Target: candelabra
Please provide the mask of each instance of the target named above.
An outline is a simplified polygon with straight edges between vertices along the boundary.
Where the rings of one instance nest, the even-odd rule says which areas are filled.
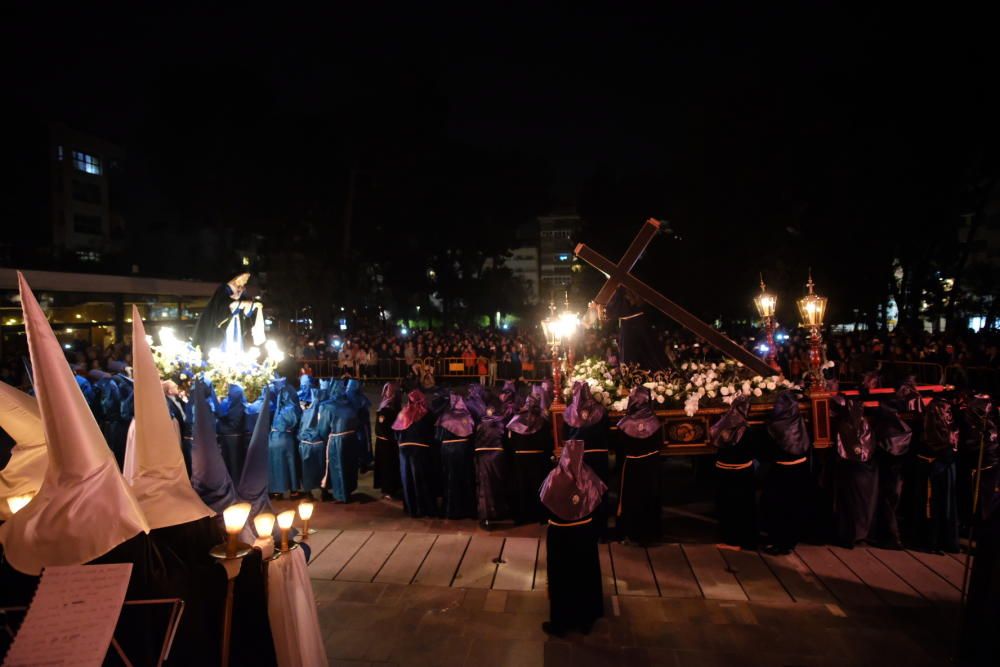
[[[235,578],[239,573],[241,562],[252,550],[252,546],[239,541],[238,537],[248,518],[252,506],[248,503],[239,503],[226,508],[223,512],[224,523],[228,537],[226,542],[210,549],[210,554],[221,561],[226,568],[228,578],[223,621],[223,634],[221,652],[221,667],[228,667],[229,663],[232,628],[232,618]]]

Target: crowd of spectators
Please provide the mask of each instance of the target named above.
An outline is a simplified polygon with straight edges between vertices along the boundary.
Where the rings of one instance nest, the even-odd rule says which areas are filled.
[[[326,335],[271,333],[287,353],[315,375],[350,375],[361,378],[400,377],[434,371],[425,367],[426,363],[444,361],[463,364],[465,375],[481,375],[492,381],[525,377],[539,379],[548,373],[550,352],[538,328],[509,329],[484,327],[433,331],[372,328]],[[893,332],[860,332],[824,335],[827,360],[835,363],[829,373],[843,382],[855,382],[871,371],[894,366],[909,368],[932,363],[931,372],[955,370],[962,373],[971,368],[1000,374],[1000,334],[970,331],[958,333],[904,332],[898,329]],[[131,366],[131,348],[121,341],[104,349],[78,341],[66,354],[75,371],[83,376],[94,370],[107,370],[121,362]],[[689,333],[662,329],[657,336],[672,364],[716,360],[720,354]],[[777,359],[787,378],[800,378],[808,367],[808,335],[801,330],[777,335]],[[619,360],[614,328],[581,330],[573,343],[576,358],[597,357],[617,366]],[[0,365],[0,380],[16,386],[28,386],[24,356],[8,356]],[[764,339],[758,329],[732,336],[741,344],[763,356]]]

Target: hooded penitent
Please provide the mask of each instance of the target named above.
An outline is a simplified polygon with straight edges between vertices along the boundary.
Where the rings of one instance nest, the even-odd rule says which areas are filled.
[[[888,405],[881,405],[874,411],[873,428],[873,433],[876,445],[886,453],[893,456],[901,456],[906,454],[909,450],[912,439],[912,429],[899,415],[896,409]]]
[[[797,394],[791,391],[784,391],[779,394],[776,400],[771,419],[767,426],[767,431],[780,451],[790,456],[801,457],[808,453],[810,442],[809,434],[799,408],[798,398]]]
[[[129,441],[125,456],[125,475],[152,529],[182,524],[216,514],[199,497],[192,486],[184,463],[177,426],[170,416],[160,379],[137,307],[133,306],[133,361],[134,367],[135,439]]]
[[[873,452],[874,446],[870,425],[864,414],[864,406],[862,401],[858,400],[847,401],[842,395],[836,395],[831,400],[831,409],[834,419],[833,426],[836,436],[838,454],[840,458],[851,461],[866,462],[870,460]]]
[[[538,392],[542,406],[544,411],[548,412],[553,399],[553,382],[549,379],[544,379],[540,384],[535,386],[532,390]]]
[[[903,382],[897,390],[893,399],[894,405],[898,411],[915,412],[921,412],[923,409],[923,403],[917,387],[915,378],[911,375]]]
[[[957,449],[958,439],[958,431],[955,427],[951,404],[945,400],[937,398],[928,405],[924,420],[923,439],[924,446],[929,453],[935,456],[953,453]]]
[[[603,481],[583,462],[584,452],[584,442],[580,440],[568,440],[564,442],[558,466],[549,473],[541,487],[540,498],[543,504],[555,515],[565,521],[577,521],[591,514],[600,506],[603,495],[607,489]]]
[[[0,520],[7,520],[12,515],[5,499],[9,497],[37,493],[42,484],[48,462],[45,434],[36,399],[0,381],[0,426],[15,442],[8,464],[0,471]]]
[[[49,461],[41,488],[32,500],[0,527],[0,542],[4,544],[5,557],[17,571],[37,576],[45,566],[83,564],[101,556],[141,532],[148,532],[150,528],[134,496],[126,483],[66,362],[62,348],[23,276],[19,272],[18,277],[25,326],[34,375],[34,384],[49,451]]]
[[[468,386],[467,394],[465,400],[466,405],[473,417],[478,423],[486,414],[487,405],[489,401],[486,388],[484,385],[476,383]]]
[[[268,444],[271,425],[268,390],[266,388],[262,393],[261,412],[250,439],[243,471],[237,487],[237,493],[241,500],[250,503],[252,507],[248,522],[252,525],[252,518],[263,512],[272,512],[268,494],[269,444]]]
[[[401,410],[392,426],[392,430],[402,431],[408,428],[414,423],[423,418],[429,410],[427,404],[424,394],[418,389],[414,389],[409,392],[407,396],[407,405]]]
[[[737,445],[743,438],[748,428],[748,418],[750,406],[750,399],[745,396],[740,396],[731,403],[729,410],[710,428],[710,444],[717,448],[722,448]]]
[[[388,410],[398,412],[401,407],[401,392],[399,384],[395,382],[386,382],[382,389],[380,402],[376,411],[380,412]]]
[[[606,413],[605,408],[591,394],[589,385],[585,382],[578,381],[573,384],[573,393],[571,401],[564,413],[564,422],[573,428],[582,428],[595,425],[603,419]]]
[[[543,410],[537,395],[533,394],[527,397],[523,405],[516,415],[511,419],[507,426],[510,431],[522,435],[530,435],[538,431],[547,426],[547,420],[543,414]]]
[[[310,375],[306,374],[299,375],[299,383],[298,398],[301,403],[309,404],[312,399],[312,379]]]
[[[660,428],[660,423],[652,408],[650,392],[648,388],[641,386],[634,387],[629,396],[626,414],[618,423],[619,430],[632,438],[644,439],[657,434]]]
[[[450,406],[440,417],[437,424],[439,427],[460,438],[466,438],[472,434],[475,426],[473,418],[462,397],[456,393],[452,393],[450,397]]]
[[[503,385],[498,395],[501,406],[499,412],[505,417],[509,419],[514,416],[518,409],[517,394],[517,389],[515,383],[510,380],[505,380]]]
[[[208,394],[211,390],[204,382],[200,381],[195,384],[192,396],[194,414],[191,481],[194,489],[205,503],[218,513],[238,501],[235,487],[223,460],[217,444],[214,420],[207,398]]]
[[[968,456],[971,461],[977,461],[981,442],[983,449],[983,458],[982,465],[989,468],[1000,462],[1000,443],[998,443],[998,431],[996,423],[993,418],[994,412],[990,395],[976,395],[969,399],[961,413],[961,435],[959,447],[964,456]]]

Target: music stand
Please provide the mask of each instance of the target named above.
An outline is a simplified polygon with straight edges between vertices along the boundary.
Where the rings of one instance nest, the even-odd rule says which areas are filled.
[[[123,607],[132,606],[142,606],[166,604],[171,605],[170,612],[158,661],[156,667],[161,667],[169,655],[186,603],[180,598],[161,598],[155,599],[125,600]],[[12,606],[10,607],[0,607],[0,613],[3,617],[2,626],[13,641],[15,635],[7,618],[7,613],[27,613],[28,606]],[[112,634],[111,646],[116,652],[127,667],[132,667],[132,664],[113,635]]]

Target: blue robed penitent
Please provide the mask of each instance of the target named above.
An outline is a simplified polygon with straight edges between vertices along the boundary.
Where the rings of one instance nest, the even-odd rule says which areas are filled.
[[[269,492],[287,494],[300,488],[296,463],[297,433],[301,411],[296,393],[286,385],[279,390],[268,442],[269,460]]]
[[[326,455],[325,484],[336,501],[346,502],[357,487],[359,454],[357,433],[359,426],[356,408],[347,395],[343,383],[336,383],[333,388],[331,400],[320,404],[318,421],[324,430],[329,429],[326,441]]]

